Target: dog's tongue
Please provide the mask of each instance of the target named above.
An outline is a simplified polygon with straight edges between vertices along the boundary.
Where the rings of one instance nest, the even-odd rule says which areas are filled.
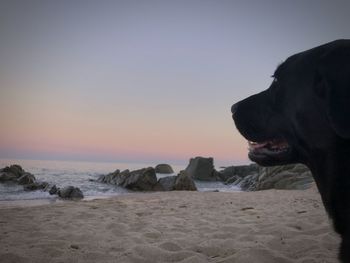
[[[268,143],[267,141],[265,142],[260,143],[248,141],[249,148],[252,149],[256,149],[254,150],[259,149],[265,147]]]
[[[284,149],[288,147],[288,143],[286,141],[279,139],[272,139],[272,140],[261,142],[257,143],[257,142],[248,141],[249,149],[249,150],[254,151],[259,150],[263,148],[278,149]]]

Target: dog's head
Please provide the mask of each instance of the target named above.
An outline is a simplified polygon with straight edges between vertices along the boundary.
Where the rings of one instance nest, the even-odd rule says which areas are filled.
[[[273,75],[273,82],[267,90],[243,100],[233,105],[231,109],[234,121],[238,130],[249,142],[249,158],[261,165],[268,166],[302,162],[307,164],[312,155],[319,154],[334,148],[343,140],[350,140],[350,40],[338,40],[295,55],[290,57],[278,67]]]

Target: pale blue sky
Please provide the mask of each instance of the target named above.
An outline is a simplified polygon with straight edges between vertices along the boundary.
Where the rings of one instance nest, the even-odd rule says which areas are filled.
[[[213,156],[221,164],[247,162],[245,141],[234,128],[229,110],[232,103],[268,87],[274,68],[289,55],[340,38],[350,38],[350,1],[344,1],[107,1],[24,1],[11,0],[0,2],[0,120],[2,124],[0,142],[0,157],[46,158],[129,161],[157,161],[182,162],[195,155]]]

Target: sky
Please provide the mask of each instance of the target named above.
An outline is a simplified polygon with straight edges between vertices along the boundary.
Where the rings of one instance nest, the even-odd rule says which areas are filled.
[[[58,1],[14,0],[0,0],[0,158],[17,158],[133,162],[149,162],[186,163],[189,158],[197,156],[213,157],[216,164],[225,165],[250,163],[247,157],[247,143],[234,127],[229,108],[233,103],[268,88],[276,66],[293,54],[339,38],[350,38],[350,1],[301,0],[289,1],[285,0],[177,1],[156,1],[62,0]]]

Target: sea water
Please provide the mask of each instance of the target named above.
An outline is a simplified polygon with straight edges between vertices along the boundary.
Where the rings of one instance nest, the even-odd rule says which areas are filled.
[[[80,188],[86,199],[100,198],[130,193],[132,192],[124,188],[112,185],[96,182],[96,180],[100,175],[110,173],[118,169],[121,171],[126,169],[133,170],[149,167],[154,167],[156,164],[134,163],[114,163],[63,161],[41,160],[20,160],[0,159],[0,168],[14,164],[20,164],[24,170],[33,174],[38,181],[44,181],[61,188],[70,185]],[[23,186],[14,184],[0,184],[0,201],[27,200],[32,200],[43,199],[55,201],[57,196],[50,196],[48,192],[40,191],[24,191]],[[226,192],[233,191],[240,191],[238,187],[230,185],[226,185],[221,182],[205,182],[195,181],[197,187],[199,191],[222,191]],[[186,165],[171,165],[174,170],[175,174],[186,168]],[[168,176],[170,174],[157,174],[157,178]]]

